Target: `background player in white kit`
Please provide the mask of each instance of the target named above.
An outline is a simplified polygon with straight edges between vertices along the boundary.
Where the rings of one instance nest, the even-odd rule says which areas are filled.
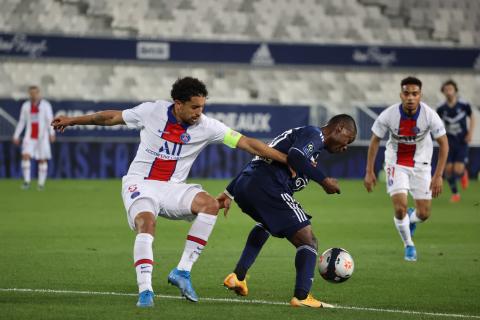
[[[38,189],[43,190],[46,181],[48,170],[48,161],[51,157],[50,143],[55,142],[55,131],[50,125],[53,118],[53,114],[51,104],[46,100],[41,98],[40,91],[37,86],[30,86],[28,90],[29,95],[29,99],[22,104],[19,120],[16,127],[13,138],[13,143],[20,146],[20,136],[23,130],[25,129],[22,145],[22,159],[21,164],[24,181],[21,189],[29,189],[31,180],[31,158],[36,159],[38,163]]]
[[[394,208],[394,223],[404,243],[405,249],[405,261],[417,261],[416,249],[412,239],[417,223],[425,221],[430,215],[432,196],[437,197],[442,191],[442,177],[448,154],[448,141],[443,123],[437,113],[426,104],[420,101],[422,84],[418,78],[408,77],[401,81],[401,103],[394,104],[381,113],[372,126],[372,135],[369,148],[364,184],[368,192],[372,191],[376,183],[374,164],[381,138],[388,132],[389,136],[385,153],[385,168],[387,179],[387,190],[392,200]],[[431,173],[431,162],[433,147],[431,136],[439,143],[439,151],[436,169],[432,178]],[[415,208],[409,208],[407,216],[408,198],[408,191],[415,201]]]
[[[134,247],[134,260],[139,288],[138,307],[153,307],[153,292],[151,278],[153,267],[153,253],[152,249],[157,215],[170,219],[193,220],[179,265],[169,273],[168,281],[179,288],[182,295],[191,301],[198,302],[198,297],[191,284],[190,273],[193,264],[198,258],[207,242],[216,221],[219,208],[219,203],[198,185],[184,183],[194,161],[203,148],[212,142],[222,142],[232,148],[236,147],[263,157],[286,163],[286,155],[268,146],[261,141],[243,136],[216,120],[202,114],[208,93],[204,84],[196,78],[188,77],[176,80],[171,91],[172,102],[165,101],[145,102],[134,108],[121,111],[103,111],[80,117],[56,117],[52,123],[55,129],[62,131],[68,126],[89,124],[98,125],[106,125],[127,124],[128,127],[140,129],[141,140],[136,156],[122,180],[122,194],[130,227],[137,231]]]

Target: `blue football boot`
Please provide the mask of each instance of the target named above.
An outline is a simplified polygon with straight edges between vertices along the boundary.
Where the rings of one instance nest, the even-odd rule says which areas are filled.
[[[404,259],[407,261],[417,261],[417,255],[415,246],[406,246],[405,249],[405,255]]]
[[[411,235],[411,237],[413,237],[417,226],[416,227],[416,223],[410,223],[409,227]],[[407,209],[407,213],[410,219],[415,210],[416,209],[411,207]]]
[[[176,267],[170,273],[168,277],[168,283],[173,285],[179,288],[183,297],[193,302],[198,302],[198,297],[192,286],[190,275],[189,271],[178,270]]]
[[[138,302],[137,303],[137,307],[140,307],[144,308],[149,307],[153,307],[154,305],[154,294],[152,291],[148,290],[145,290],[140,293],[139,294]]]

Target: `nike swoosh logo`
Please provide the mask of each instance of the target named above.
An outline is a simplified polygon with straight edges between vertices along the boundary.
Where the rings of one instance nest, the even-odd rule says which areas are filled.
[[[160,130],[161,129],[157,130],[157,132],[162,133],[168,134],[171,132]]]

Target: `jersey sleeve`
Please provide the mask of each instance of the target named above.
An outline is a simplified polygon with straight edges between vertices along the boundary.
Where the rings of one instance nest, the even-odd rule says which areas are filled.
[[[446,134],[446,130],[444,124],[442,120],[438,114],[432,110],[430,120],[430,130],[432,135],[434,139],[436,139]]]
[[[145,125],[145,123],[153,109],[154,104],[151,102],[145,102],[133,108],[127,109],[122,111],[122,117],[128,128],[137,129],[142,129]]]
[[[51,136],[55,136],[55,132],[54,128],[50,124],[53,120],[53,112],[51,104],[47,101],[46,102],[46,107],[47,105],[46,112],[46,123],[48,127],[49,135]]]
[[[371,129],[371,130],[377,137],[382,138],[383,138],[388,131],[387,111],[388,109],[380,113],[380,114],[375,121]]]
[[[290,149],[295,149],[302,154],[308,159],[315,152],[321,150],[324,146],[323,141],[321,137],[319,132],[307,126],[297,137],[297,138],[292,145]]]
[[[223,123],[215,119],[204,116],[204,121],[205,121],[209,131],[211,132],[210,142],[221,142],[231,148],[235,148],[242,135],[236,131],[230,128]]]
[[[21,134],[24,129],[26,125],[27,119],[27,115],[28,111],[27,110],[28,106],[27,103],[23,103],[21,108],[19,120],[17,123],[16,128],[14,133],[14,137],[15,139],[19,139]]]
[[[316,152],[319,152],[324,146],[322,138],[319,132],[314,129],[306,127],[297,137],[297,138],[289,149],[287,159],[288,163],[295,171],[303,173],[316,182],[321,183],[326,177],[321,168],[310,160],[312,155]]]
[[[472,114],[472,109],[470,104],[468,103],[465,104],[465,109],[466,113],[470,118]]]

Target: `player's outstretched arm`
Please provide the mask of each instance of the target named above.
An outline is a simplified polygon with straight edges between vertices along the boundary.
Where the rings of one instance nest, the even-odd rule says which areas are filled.
[[[122,117],[122,111],[118,110],[106,110],[82,116],[74,117],[59,116],[54,119],[51,124],[55,130],[63,132],[67,126],[81,125],[90,125],[111,126],[119,124],[125,124],[125,123]]]
[[[287,159],[288,161],[288,165],[292,168],[290,171],[298,172],[302,172],[308,177],[319,184],[320,184],[327,194],[341,193],[336,179],[327,177],[325,175],[322,171],[316,164],[314,165],[305,155],[302,150],[293,147],[289,150]]]
[[[275,149],[268,146],[268,145],[257,139],[244,136],[242,136],[238,142],[237,147],[250,153],[256,155],[266,158],[274,160],[287,165],[287,154],[282,153]]]
[[[443,174],[446,163],[448,156],[448,152],[449,148],[447,136],[444,135],[436,139],[439,145],[439,151],[436,169],[432,178],[430,188],[432,192],[432,196],[435,198],[439,196],[442,191],[443,185]]]
[[[374,187],[376,184],[376,178],[374,170],[374,165],[375,161],[378,151],[380,142],[380,138],[373,134],[372,135],[368,150],[367,161],[366,172],[364,180],[364,185],[368,192],[372,192]]]

